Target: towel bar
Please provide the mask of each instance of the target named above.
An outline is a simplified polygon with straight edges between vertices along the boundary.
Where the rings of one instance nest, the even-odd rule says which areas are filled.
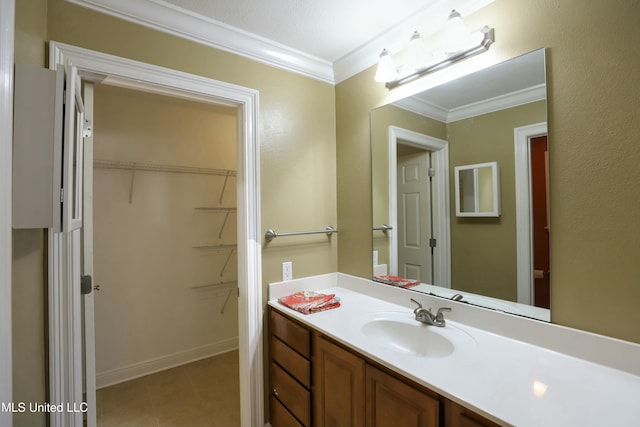
[[[281,237],[301,235],[314,234],[326,234],[329,238],[333,233],[337,233],[339,231],[335,227],[327,226],[324,230],[316,231],[294,232],[279,233],[271,229],[267,230],[265,233],[265,240],[270,241],[277,237]]]

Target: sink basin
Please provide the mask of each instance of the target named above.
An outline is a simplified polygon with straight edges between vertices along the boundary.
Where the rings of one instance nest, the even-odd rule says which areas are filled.
[[[450,356],[455,352],[464,348],[468,349],[474,347],[475,342],[472,337],[457,327],[450,325],[441,328],[421,323],[415,320],[413,314],[401,312],[387,312],[385,313],[376,313],[362,325],[361,331],[364,336],[373,343],[399,353],[419,357],[436,358]]]

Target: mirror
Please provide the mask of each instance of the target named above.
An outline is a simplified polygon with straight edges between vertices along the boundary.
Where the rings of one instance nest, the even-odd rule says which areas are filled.
[[[499,177],[497,161],[488,163],[478,164],[463,166],[456,166],[454,170],[455,190],[456,216],[461,217],[496,217],[500,215]]]
[[[546,321],[550,321],[548,246],[549,234],[546,78],[545,49],[540,49],[371,111],[372,187],[374,280],[398,283],[412,290]],[[394,280],[394,276],[410,282]]]

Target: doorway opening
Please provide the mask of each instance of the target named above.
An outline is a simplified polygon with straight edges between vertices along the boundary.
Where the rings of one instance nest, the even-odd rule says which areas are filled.
[[[516,201],[517,283],[517,302],[550,309],[550,296],[549,239],[550,228],[549,219],[549,188],[547,122],[514,128],[514,137]]]
[[[432,207],[430,217],[420,228],[432,230],[431,236],[427,238],[427,251],[431,253],[426,275],[432,279],[427,283],[447,288],[451,288],[451,269],[449,199],[449,165],[448,142],[437,138],[394,126],[389,126],[388,151],[389,183],[389,217],[390,225],[394,231],[390,233],[389,242],[389,270],[391,275],[405,274],[399,270],[400,233],[406,232],[399,229],[399,213],[400,197],[398,187],[402,170],[398,165],[401,158],[405,152],[421,153],[429,152],[429,171],[422,171],[427,174],[430,188],[428,198],[431,202]],[[411,195],[407,200],[412,211],[413,225],[418,224],[416,215],[417,197]],[[414,246],[418,246],[416,236],[411,236]],[[414,166],[412,176],[416,177],[419,173]],[[413,271],[417,271],[417,267],[413,267]],[[411,264],[408,270],[412,269]]]
[[[238,362],[238,332],[236,226],[237,110],[233,108],[139,91],[96,82],[93,86],[93,129],[93,186],[87,190],[93,201],[93,221],[85,223],[84,230],[93,234],[93,279],[101,287],[94,297],[98,424],[156,418],[162,423],[181,411],[186,424],[202,424],[206,420],[235,425],[240,424]],[[129,399],[118,399],[124,391]]]
[[[261,247],[259,189],[258,91],[210,79],[55,42],[50,42],[51,67],[75,67],[83,78],[92,79],[114,78],[126,80],[151,92],[174,95],[186,99],[196,99],[236,108],[238,118],[236,155],[238,183],[237,190],[238,331],[241,422],[244,427],[264,425],[262,331]],[[65,298],[69,284],[76,285],[76,275],[79,283],[80,239],[77,231],[68,233],[49,233],[49,303],[50,349],[49,353],[50,379],[50,400],[51,405],[82,402],[82,389],[78,386],[82,381],[81,331],[80,298]],[[52,426],[82,425],[82,413],[61,413],[59,417],[51,418]]]

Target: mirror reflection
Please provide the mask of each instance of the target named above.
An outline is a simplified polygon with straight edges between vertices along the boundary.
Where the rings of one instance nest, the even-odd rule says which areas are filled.
[[[545,49],[540,49],[374,110],[370,114],[371,122],[374,279],[443,297],[548,321],[550,316],[549,306],[548,223],[547,123]]]

